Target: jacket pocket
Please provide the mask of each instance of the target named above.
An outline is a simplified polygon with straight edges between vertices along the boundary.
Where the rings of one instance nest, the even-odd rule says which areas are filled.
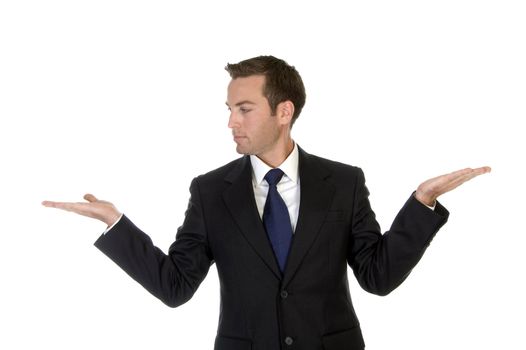
[[[248,339],[229,337],[218,335],[215,341],[214,350],[252,350],[252,342]]]
[[[353,328],[342,331],[337,332],[328,334],[322,337],[322,339],[324,350],[335,350],[364,349],[365,345],[363,339],[360,327],[358,326]]]

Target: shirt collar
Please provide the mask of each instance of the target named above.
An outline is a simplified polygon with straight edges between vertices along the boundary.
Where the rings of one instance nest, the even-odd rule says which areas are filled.
[[[292,151],[282,164],[277,167],[282,170],[286,176],[296,183],[298,182],[298,173],[299,153],[297,144],[294,141],[294,147]],[[250,157],[253,173],[253,177],[257,184],[261,184],[264,179],[264,177],[270,169],[273,169],[265,163],[255,155],[250,155]]]

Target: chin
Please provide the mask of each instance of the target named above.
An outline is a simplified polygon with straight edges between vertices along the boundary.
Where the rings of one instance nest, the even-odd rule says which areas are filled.
[[[236,148],[236,152],[240,154],[246,155],[248,154],[242,147],[238,146]]]
[[[252,155],[256,153],[252,152],[249,150],[245,148],[238,146],[236,148],[236,152],[243,155]]]

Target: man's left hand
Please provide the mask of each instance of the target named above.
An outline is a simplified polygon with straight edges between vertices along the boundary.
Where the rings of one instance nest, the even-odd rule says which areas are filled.
[[[456,188],[465,182],[470,180],[477,176],[490,172],[491,168],[487,166],[473,169],[472,168],[468,168],[443,175],[430,179],[420,184],[415,194],[416,199],[428,206],[434,206],[436,200],[439,196]]]

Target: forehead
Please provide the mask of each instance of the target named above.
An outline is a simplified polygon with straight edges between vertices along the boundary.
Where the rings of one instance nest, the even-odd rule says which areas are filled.
[[[265,76],[261,75],[254,75],[247,77],[241,77],[231,80],[228,86],[228,94],[227,98],[230,103],[236,103],[235,99],[236,100],[243,99],[253,99],[264,98],[263,91],[264,86],[265,82]]]

